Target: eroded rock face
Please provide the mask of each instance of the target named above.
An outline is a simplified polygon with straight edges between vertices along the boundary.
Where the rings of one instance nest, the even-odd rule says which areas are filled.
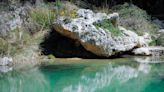
[[[8,12],[8,13],[4,11],[3,10],[1,14],[0,12],[0,20],[1,18],[0,23],[0,36],[3,36],[1,37],[6,36],[7,36],[9,31],[15,29],[16,27],[20,27],[22,22],[20,17],[19,14],[21,10],[22,9],[17,9],[19,10]]]
[[[0,23],[0,37],[4,37],[8,36],[8,33],[13,30],[17,28],[18,28],[22,27],[24,16],[26,16],[26,11],[25,7],[12,6],[14,7],[9,7],[11,8],[7,9],[6,10],[1,12],[0,15],[0,20],[1,18]]]
[[[84,9],[79,9],[77,12],[77,18],[72,19],[65,17],[60,17],[57,22],[54,23],[54,26],[53,26],[56,31],[65,36],[76,40],[80,42],[83,47],[87,50],[99,56],[109,57],[113,55],[115,55],[119,53],[129,51],[133,49],[135,47],[140,47],[147,46],[147,41],[144,40],[144,37],[142,37],[142,41],[140,36],[139,36],[135,33],[120,26],[118,26],[119,22],[118,24],[119,17],[118,13],[115,13],[107,15],[108,14],[102,13],[94,13],[93,11]],[[110,20],[112,23],[114,27],[118,27],[119,31],[121,31],[121,35],[119,36],[114,36],[110,29],[98,28],[93,24],[95,23],[103,21],[104,20]]]
[[[30,4],[28,4],[23,6],[19,5],[15,6],[14,5],[10,5],[10,7],[5,9],[6,10],[2,10],[0,13],[0,37],[7,38],[5,37],[9,36],[9,33],[14,30],[18,28],[23,30],[24,31],[34,32],[37,30],[39,30],[39,26],[40,27],[37,23],[33,21],[29,14],[29,12],[32,7]]]

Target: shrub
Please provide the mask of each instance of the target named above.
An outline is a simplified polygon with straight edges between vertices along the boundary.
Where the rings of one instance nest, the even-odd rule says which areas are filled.
[[[121,32],[118,28],[114,27],[114,26],[110,20],[106,19],[104,20],[103,21],[94,23],[94,24],[98,30],[98,28],[100,28],[104,29],[110,32],[112,32],[110,33],[114,36],[120,36],[121,34]]]
[[[44,5],[43,7],[35,8],[31,9],[30,11],[30,15],[33,20],[44,28],[48,29],[49,28],[50,28],[56,17],[55,14],[55,12],[49,9],[48,6]]]
[[[161,33],[159,37],[157,39],[157,45],[164,46],[164,33]]]
[[[58,0],[54,3],[48,3],[35,8],[32,8],[29,13],[30,17],[37,23],[44,28],[48,29],[48,27],[49,29],[55,20],[56,18],[57,20],[58,16],[65,16],[73,18],[77,17],[76,9],[78,8],[74,8],[72,5],[72,8],[71,8],[67,6],[71,6],[71,3],[65,2],[66,3],[59,1],[61,0]],[[66,5],[67,4],[69,5]]]
[[[10,31],[7,38],[3,39],[5,38],[0,38],[0,54],[3,55],[9,55],[13,56],[15,53],[20,52],[21,49],[29,44],[31,44],[31,38],[30,34],[26,32],[21,30],[22,29],[17,28],[15,29]]]
[[[125,27],[133,31],[134,31],[140,35],[142,35],[146,32],[152,35],[156,34],[156,31],[159,29],[158,26],[153,23],[152,24],[151,17],[146,13],[147,12],[143,10],[134,5],[131,5],[126,3],[123,5],[118,5],[113,7],[112,10],[114,12],[118,12],[120,16],[120,25]]]
[[[7,45],[8,42],[2,38],[0,38],[0,55],[7,55],[8,49],[8,43]]]
[[[57,5],[55,4],[58,7],[58,10],[57,11],[58,11],[58,14],[59,16],[66,16],[66,17],[75,18],[77,17],[77,7],[73,3],[70,2],[64,1],[61,2],[61,1],[55,2],[58,3]],[[59,3],[60,2],[60,3]],[[59,5],[58,5],[59,4]]]

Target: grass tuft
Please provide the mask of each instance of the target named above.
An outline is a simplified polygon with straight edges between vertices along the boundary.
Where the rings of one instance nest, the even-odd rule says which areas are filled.
[[[48,6],[42,6],[44,7],[34,8],[30,10],[30,15],[33,20],[44,28],[47,29],[49,29],[54,21],[56,17],[55,12],[49,9]]]
[[[103,20],[104,21],[94,23],[94,24],[98,30],[98,28],[100,28],[104,29],[110,32],[112,32],[110,33],[114,36],[121,36],[121,31],[116,27],[114,27],[114,26],[110,20],[107,19]]]

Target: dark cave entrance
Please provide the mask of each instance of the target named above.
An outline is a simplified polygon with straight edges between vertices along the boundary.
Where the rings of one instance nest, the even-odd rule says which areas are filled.
[[[63,36],[54,30],[51,30],[49,34],[45,37],[44,41],[40,44],[40,47],[42,51],[42,54],[46,55],[50,55],[51,54],[58,58],[71,58],[75,57],[84,58],[99,58],[98,56],[86,50],[85,49],[78,41],[68,38],[64,36]]]

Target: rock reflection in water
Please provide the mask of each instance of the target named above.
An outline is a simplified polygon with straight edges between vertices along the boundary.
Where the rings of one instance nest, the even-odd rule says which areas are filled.
[[[115,88],[117,84],[118,88],[119,88],[119,86],[123,86],[125,84],[131,79],[137,78],[138,77],[140,72],[143,72],[145,74],[144,72],[148,73],[150,69],[150,68],[147,70],[142,71],[141,66],[144,67],[144,65],[140,65],[139,68],[135,68],[128,66],[123,65],[121,66],[113,67],[112,64],[108,64],[107,66],[103,68],[100,72],[96,72],[94,76],[95,77],[91,77],[88,75],[83,75],[81,76],[79,81],[77,82],[79,83],[73,84],[69,84],[71,85],[66,87],[60,92],[97,92],[97,90],[102,90],[100,89],[108,88],[108,90],[115,91],[111,89],[113,89],[114,86]],[[120,89],[116,90],[119,92],[121,92],[122,89]],[[149,67],[147,64],[145,67]],[[137,91],[139,90],[135,91],[133,92],[139,92]],[[139,82],[143,83],[140,81],[139,81]],[[129,90],[131,89],[130,87]]]
[[[9,66],[0,66],[0,73],[6,73],[10,71],[12,71],[13,68]]]
[[[0,74],[0,92],[49,92],[48,89],[49,91],[49,86],[44,76],[38,69],[30,69],[32,70],[24,71],[15,71],[8,73],[4,74]]]
[[[157,92],[156,88],[158,88],[158,92],[163,92],[164,88],[164,64],[162,63],[147,63],[140,61],[136,61],[139,60],[145,60],[139,57],[138,58],[137,60],[133,58],[128,58],[100,60],[81,60],[77,62],[73,62],[69,61],[65,62],[66,61],[62,62],[63,59],[57,63],[44,66],[43,66],[38,69],[37,68],[25,71],[15,71],[3,74],[4,75],[0,74],[0,92]],[[163,62],[164,59],[159,59]],[[160,61],[157,59],[153,59],[158,61]],[[146,61],[150,62],[149,60]],[[141,62],[143,63],[138,63]]]
[[[148,63],[146,64],[151,63],[164,63],[164,57],[158,56],[155,56],[151,57],[135,57],[134,60],[140,63]]]

